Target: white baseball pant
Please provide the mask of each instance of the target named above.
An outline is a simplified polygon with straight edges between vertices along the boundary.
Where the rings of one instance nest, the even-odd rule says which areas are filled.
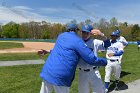
[[[69,87],[61,86],[56,86],[51,84],[46,81],[43,81],[42,84],[41,88],[40,93],[52,93],[53,91],[54,89],[55,91],[55,93],[69,93]]]
[[[79,82],[78,87],[78,92],[81,93],[90,93],[90,86],[92,90],[92,93],[105,93],[104,85],[103,84],[101,78],[101,76],[98,69],[96,69],[94,70],[88,71],[88,72],[81,70],[79,70],[79,80],[78,84]]]
[[[105,82],[110,82],[110,78],[112,73],[114,73],[115,80],[119,80],[121,71],[121,66],[119,61],[116,61],[112,62],[109,60],[108,59],[108,63],[105,68]]]

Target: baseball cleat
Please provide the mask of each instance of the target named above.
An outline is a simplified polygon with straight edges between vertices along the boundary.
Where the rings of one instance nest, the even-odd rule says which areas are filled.
[[[105,89],[105,93],[108,93],[108,89]]]

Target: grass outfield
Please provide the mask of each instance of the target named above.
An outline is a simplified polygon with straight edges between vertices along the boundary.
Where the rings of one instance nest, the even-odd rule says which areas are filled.
[[[5,49],[18,48],[23,48],[24,47],[22,43],[9,42],[0,42],[0,49]]]
[[[2,53],[4,54],[0,54],[0,61],[8,61],[11,60],[9,61],[22,60],[33,60],[40,59],[38,55],[36,54],[38,53]],[[45,58],[49,55],[47,55],[43,57],[43,59],[47,59]]]
[[[42,66],[43,65],[25,65],[27,66],[22,66],[4,67],[0,67],[0,93],[39,93],[39,92],[41,85],[41,79],[39,78],[39,74],[41,70]],[[133,81],[140,78],[140,59],[140,51],[137,50],[137,46],[135,45],[129,45],[125,50],[125,51],[122,62],[122,76],[120,80],[125,82],[126,83]],[[76,73],[75,80],[74,80],[70,90],[70,93],[78,93],[78,79],[77,78],[78,74],[78,70]],[[102,66],[100,71],[101,73],[103,79],[104,77],[104,69]]]
[[[37,53],[11,53],[13,54],[9,53],[3,53],[5,54],[0,54],[0,61],[7,61],[11,60],[9,61],[22,60],[26,60],[39,59],[39,55],[38,57]]]

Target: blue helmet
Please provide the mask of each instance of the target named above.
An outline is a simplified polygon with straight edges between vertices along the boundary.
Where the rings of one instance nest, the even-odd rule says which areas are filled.
[[[82,26],[82,31],[88,32],[92,32],[90,31],[94,28],[90,25],[86,25]]]
[[[116,30],[113,32],[116,32],[119,36],[121,32],[120,30]]]
[[[78,24],[73,23],[69,23],[68,25],[67,23],[66,30],[73,29],[79,29],[77,25]]]
[[[115,31],[114,31],[109,35],[114,36],[118,36],[118,33]]]

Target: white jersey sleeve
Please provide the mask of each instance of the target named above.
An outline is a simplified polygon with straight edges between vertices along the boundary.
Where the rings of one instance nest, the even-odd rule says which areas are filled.
[[[124,37],[122,36],[121,36],[116,40],[122,43],[123,45],[123,47],[128,45],[128,43]]]
[[[104,44],[105,43],[101,40],[95,39],[93,40],[94,48],[94,55],[95,53],[97,57],[97,55],[99,50],[104,51],[105,51]]]

